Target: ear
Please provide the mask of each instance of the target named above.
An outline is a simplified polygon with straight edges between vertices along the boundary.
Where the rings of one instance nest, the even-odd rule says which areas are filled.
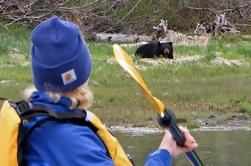
[[[168,42],[168,44],[172,46],[173,42]]]

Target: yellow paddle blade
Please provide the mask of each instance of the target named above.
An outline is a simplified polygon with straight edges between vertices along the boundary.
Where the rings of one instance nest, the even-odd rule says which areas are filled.
[[[148,88],[143,79],[137,70],[132,60],[128,55],[119,45],[115,44],[113,46],[113,54],[115,58],[122,68],[131,75],[140,87],[142,90],[147,100],[156,112],[161,116],[163,115],[163,112],[165,108],[165,106],[160,100],[153,96],[151,92]]]

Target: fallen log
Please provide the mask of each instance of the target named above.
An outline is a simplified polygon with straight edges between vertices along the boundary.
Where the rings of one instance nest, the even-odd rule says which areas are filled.
[[[97,33],[96,36],[96,40],[99,41],[117,42],[129,43],[142,42],[142,41],[146,42],[151,41],[151,37],[146,35],[138,35],[136,34],[132,35],[119,33],[115,34],[109,33]]]

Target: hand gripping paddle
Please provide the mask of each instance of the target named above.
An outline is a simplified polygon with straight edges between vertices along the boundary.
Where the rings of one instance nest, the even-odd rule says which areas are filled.
[[[115,44],[113,46],[113,54],[115,58],[122,68],[131,75],[137,83],[141,89],[145,96],[147,100],[158,115],[158,123],[164,128],[168,128],[172,134],[178,145],[183,146],[185,141],[184,137],[181,132],[176,123],[176,119],[175,115],[171,110],[167,110],[164,104],[157,98],[153,96],[151,92],[148,88],[143,79],[135,67],[133,62],[129,56],[127,54],[119,45]],[[204,166],[204,165],[194,150],[191,151],[186,153],[187,158],[189,159],[194,166]]]

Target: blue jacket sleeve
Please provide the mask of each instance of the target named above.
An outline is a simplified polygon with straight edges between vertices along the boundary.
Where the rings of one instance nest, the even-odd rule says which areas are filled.
[[[148,155],[147,160],[144,166],[172,166],[172,157],[170,153],[166,150],[162,149],[160,149],[156,151],[152,153],[151,153]]]

